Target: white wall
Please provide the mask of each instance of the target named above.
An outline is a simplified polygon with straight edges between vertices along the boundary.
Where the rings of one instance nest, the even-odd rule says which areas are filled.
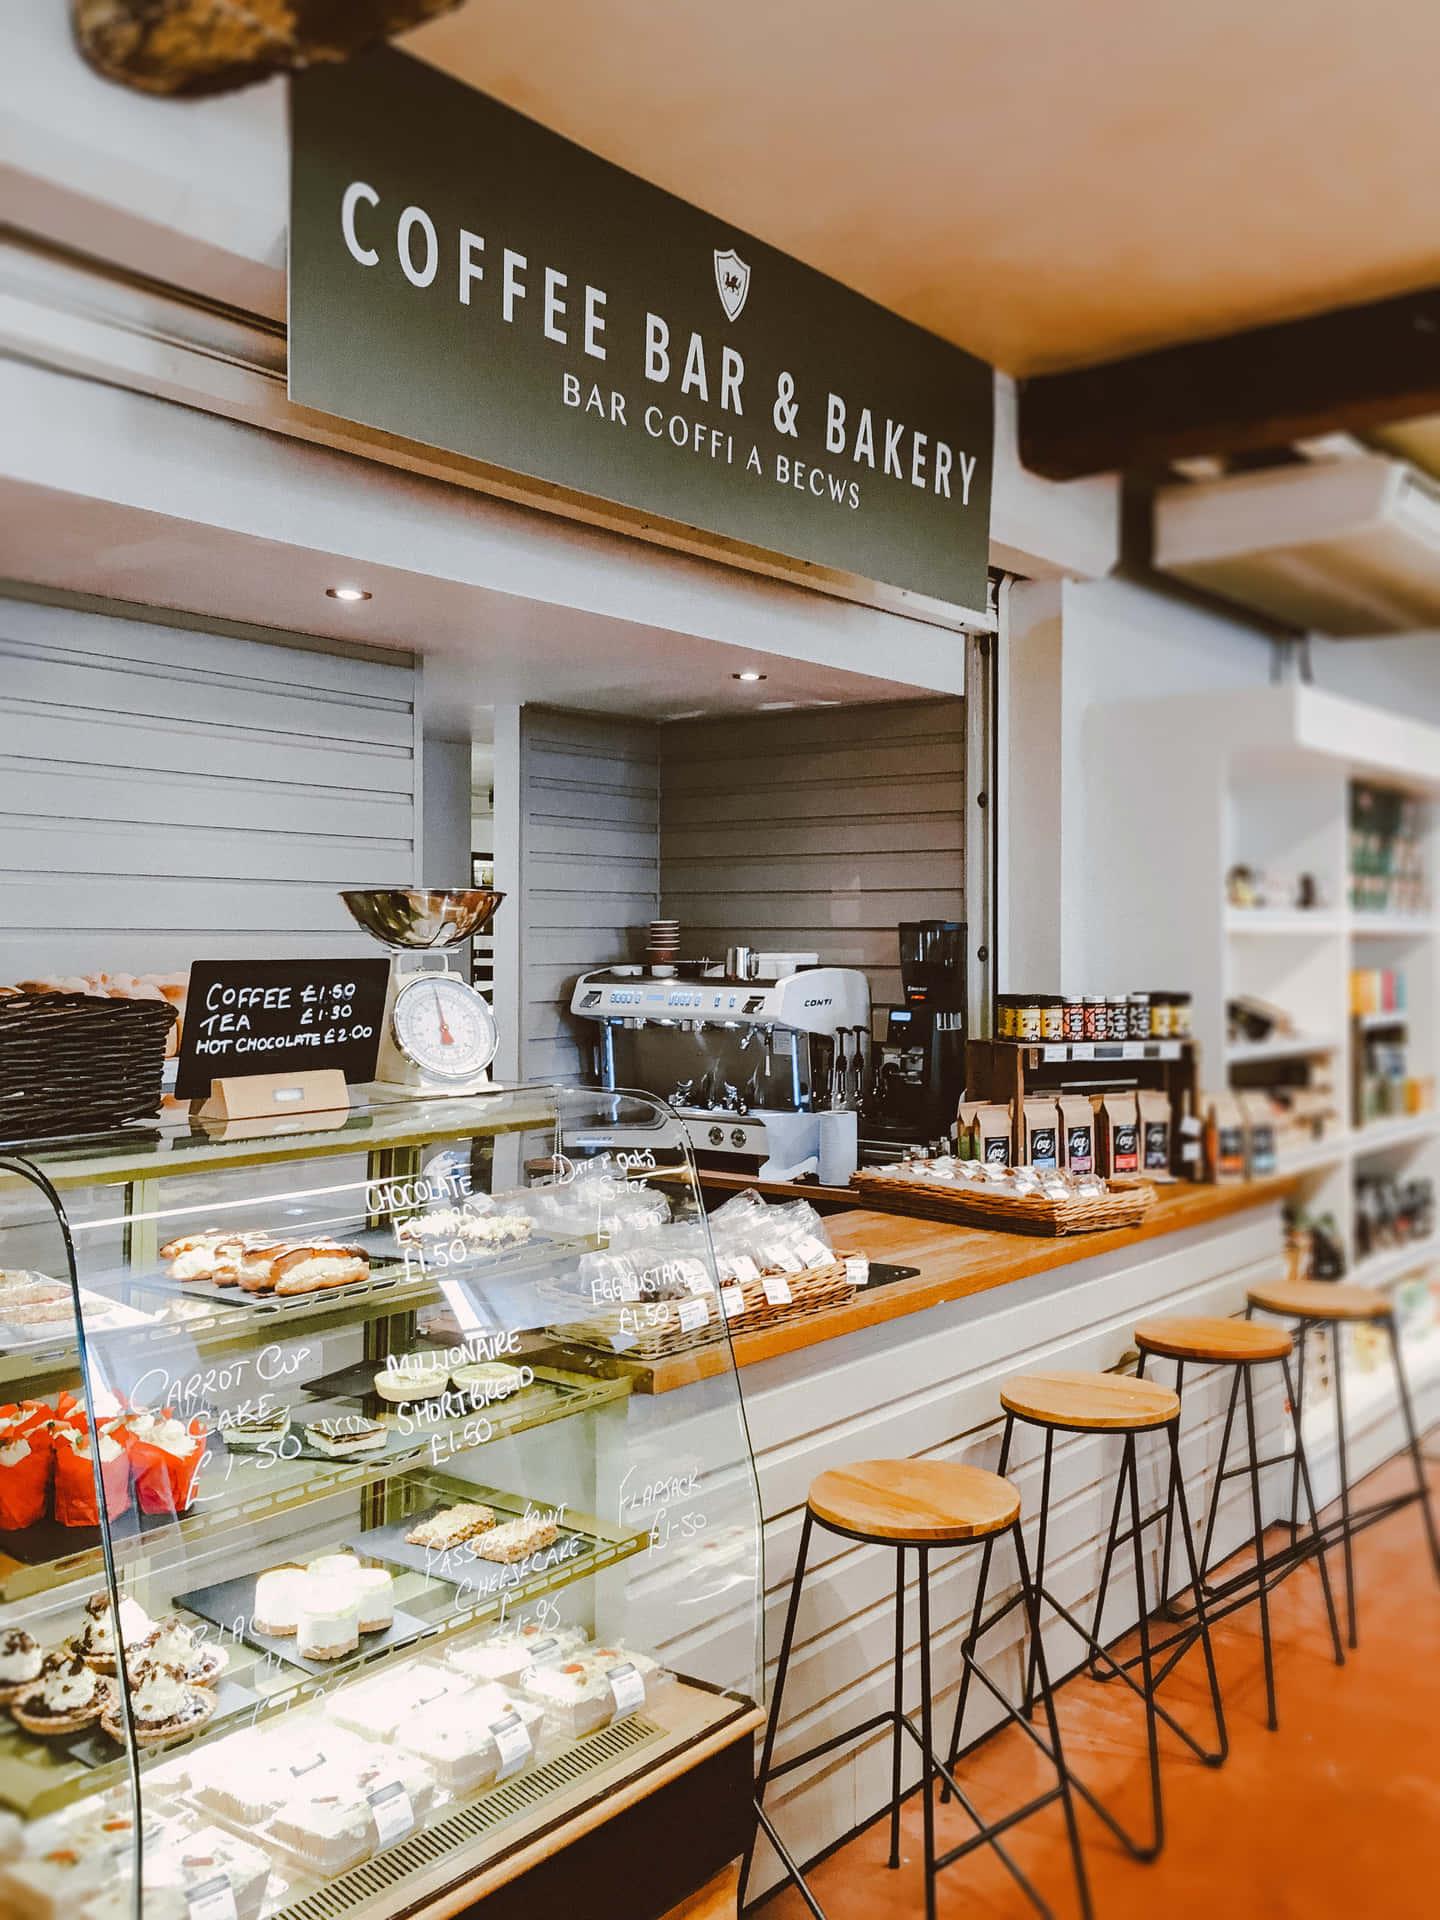
[[[1011,587],[1001,650],[1001,919],[1000,990],[1106,991],[1113,983],[1093,978],[1087,937],[1088,873],[1107,851],[1093,839],[1085,803],[1086,716],[1098,705],[1150,695],[1224,690],[1269,684],[1270,642],[1254,629],[1134,581],[1112,578],[1094,582],[1027,582]],[[1117,764],[1112,777],[1123,783],[1127,769]]]

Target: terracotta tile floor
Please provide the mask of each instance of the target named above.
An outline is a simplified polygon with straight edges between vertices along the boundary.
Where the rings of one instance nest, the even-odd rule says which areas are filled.
[[[1356,1547],[1360,1645],[1342,1670],[1334,1667],[1316,1574],[1303,1569],[1272,1598],[1280,1731],[1268,1732],[1255,1610],[1243,1610],[1216,1629],[1216,1648],[1230,1732],[1230,1760],[1219,1770],[1205,1769],[1161,1729],[1168,1844],[1157,1863],[1135,1864],[1082,1803],[1081,1824],[1097,1920],[1352,1920],[1436,1920],[1440,1913],[1440,1591],[1425,1546],[1420,1510],[1414,1505],[1362,1535]],[[1059,1693],[1062,1735],[1072,1766],[1131,1829],[1142,1833],[1149,1811],[1143,1721],[1115,1692],[1078,1677]],[[887,1870],[888,1820],[877,1823],[814,1870],[812,1885],[830,1920],[872,1920],[923,1913],[920,1800],[916,1794],[904,1805],[901,1868]],[[939,1884],[939,1920],[1018,1920],[1035,1912],[988,1848],[947,1869]],[[1006,1729],[965,1762],[962,1780],[983,1812],[999,1815],[1044,1787],[1033,1749],[1018,1730]],[[1058,1804],[1013,1831],[1006,1844],[1061,1920],[1079,1913]],[[1208,1697],[1199,1649],[1168,1682],[1163,1697],[1184,1723],[1204,1733]],[[803,1901],[789,1887],[763,1905],[764,1920],[808,1920]],[[936,1809],[939,1846],[953,1845],[973,1829],[953,1805]],[[1393,1462],[1365,1484],[1362,1499],[1404,1487],[1406,1470]],[[1343,1625],[1338,1553],[1332,1563]]]

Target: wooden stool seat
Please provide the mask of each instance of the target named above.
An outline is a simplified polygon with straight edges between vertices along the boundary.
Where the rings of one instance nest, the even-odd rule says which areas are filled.
[[[1277,1361],[1288,1356],[1293,1348],[1293,1337],[1287,1330],[1240,1319],[1217,1317],[1173,1315],[1146,1321],[1134,1329],[1134,1338],[1141,1351],[1179,1360],[1218,1364],[1248,1364]]]
[[[997,1474],[958,1463],[901,1459],[866,1461],[820,1474],[810,1486],[807,1505],[820,1523],[869,1539],[921,1546],[978,1540],[1013,1526],[1022,1506],[1017,1489]]]
[[[1388,1297],[1379,1290],[1352,1284],[1317,1281],[1284,1281],[1254,1285],[1248,1289],[1247,1298],[1252,1307],[1279,1314],[1331,1322],[1384,1319],[1392,1311]]]
[[[1172,1389],[1124,1375],[1074,1371],[1055,1371],[1022,1375],[1006,1382],[999,1397],[1006,1412],[1038,1424],[1076,1431],[1136,1431],[1162,1426],[1178,1418],[1181,1401]]]

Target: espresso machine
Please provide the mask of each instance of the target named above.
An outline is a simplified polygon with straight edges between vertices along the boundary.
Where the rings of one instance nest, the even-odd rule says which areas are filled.
[[[949,1139],[965,1083],[966,997],[966,926],[962,923],[936,920],[900,924],[898,930],[903,1004],[877,1010],[877,1032],[873,1072],[864,1102],[860,1130],[861,1156],[873,1161],[898,1158],[911,1151],[924,1151]]]
[[[767,1178],[795,1177],[818,1157],[819,1116],[827,1111],[858,1110],[870,1065],[870,1003],[867,977],[856,969],[816,966],[762,973],[763,958],[738,948],[725,968],[683,963],[676,967],[611,966],[581,975],[571,992],[570,1013],[595,1024],[594,1073],[601,1088],[642,1090],[671,1105],[687,1124],[693,1149],[701,1163],[760,1174]]]

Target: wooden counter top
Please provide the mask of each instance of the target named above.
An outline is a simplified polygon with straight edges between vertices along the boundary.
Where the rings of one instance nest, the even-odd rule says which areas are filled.
[[[1142,1227],[1047,1238],[978,1229],[864,1209],[832,1214],[825,1223],[838,1252],[866,1252],[873,1260],[920,1268],[915,1277],[859,1292],[849,1304],[732,1337],[735,1363],[743,1367],[1049,1270],[1118,1252],[1140,1243],[1221,1220],[1247,1210],[1278,1203],[1295,1191],[1296,1175],[1229,1185],[1180,1185],[1162,1190]],[[722,1348],[703,1347],[651,1363],[633,1365],[637,1391],[666,1392],[727,1370],[729,1361]]]

